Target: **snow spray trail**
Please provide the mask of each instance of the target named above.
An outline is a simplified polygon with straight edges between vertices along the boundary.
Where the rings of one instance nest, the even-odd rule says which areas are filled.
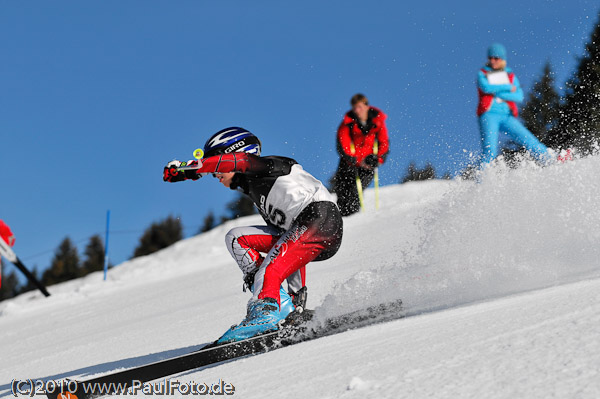
[[[449,190],[442,201],[429,208],[418,220],[422,234],[419,248],[396,248],[397,257],[394,263],[360,272],[343,284],[338,285],[318,309],[317,315],[325,317],[401,298],[408,314],[412,314],[451,307],[511,294],[600,276],[600,156],[577,160],[563,165],[553,165],[541,168],[533,163],[525,163],[515,170],[501,164],[487,170],[479,183],[458,180]]]

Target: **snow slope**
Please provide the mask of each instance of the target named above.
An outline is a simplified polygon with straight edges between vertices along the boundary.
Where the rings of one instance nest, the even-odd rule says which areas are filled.
[[[381,193],[381,209],[346,218],[344,241],[339,253],[332,259],[308,266],[309,306],[316,308],[318,318],[401,297],[411,317],[352,331],[268,353],[177,376],[177,380],[213,383],[221,379],[234,385],[236,398],[258,398],[287,396],[325,398],[483,398],[600,398],[600,212],[599,157],[543,168],[527,163],[517,171],[500,166],[488,170],[478,183],[458,181],[433,181],[385,187]],[[0,395],[8,397],[11,379],[80,377],[85,378],[191,351],[218,337],[228,326],[242,319],[248,294],[241,291],[241,274],[222,245],[225,232],[234,225],[261,223],[259,216],[241,219],[179,243],[156,254],[127,262],[111,270],[107,283],[98,273],[50,288],[50,299],[31,292],[0,304]],[[367,190],[367,204],[373,204],[373,193]]]

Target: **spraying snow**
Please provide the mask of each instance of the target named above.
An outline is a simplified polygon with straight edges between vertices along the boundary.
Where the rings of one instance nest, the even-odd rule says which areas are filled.
[[[384,263],[370,265],[346,282],[338,286],[325,300],[319,311],[328,316],[383,301],[402,299],[408,314],[449,307],[587,278],[600,276],[600,208],[597,203],[600,193],[597,177],[600,173],[600,157],[590,157],[566,164],[541,168],[533,162],[526,162],[518,169],[511,169],[502,163],[487,169],[478,182],[464,181],[448,182],[446,191],[440,200],[424,208],[421,213],[408,222],[400,220],[379,226],[384,230],[378,236],[390,237],[390,255]],[[418,237],[418,243],[403,244],[398,233],[407,228]]]

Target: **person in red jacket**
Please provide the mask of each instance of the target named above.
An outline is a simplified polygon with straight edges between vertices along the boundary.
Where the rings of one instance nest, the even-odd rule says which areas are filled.
[[[0,222],[0,236],[4,241],[4,242],[10,246],[14,246],[15,241],[15,237],[8,225],[6,225],[1,219]]]
[[[367,187],[373,179],[375,168],[384,163],[389,151],[389,141],[387,128],[385,122],[387,115],[377,108],[370,106],[367,97],[362,94],[356,94],[350,99],[352,109],[346,113],[338,129],[337,136],[337,148],[340,155],[340,162],[334,180],[334,191],[338,196],[337,202],[343,217],[360,211],[360,206],[356,179],[358,175],[363,187]]]
[[[14,246],[15,240],[14,234],[12,232],[8,226],[1,220],[0,221],[0,238],[3,240],[4,244],[8,245],[10,247]],[[0,289],[1,287],[2,279],[1,268],[0,266]],[[3,250],[0,249],[0,253],[3,253]]]

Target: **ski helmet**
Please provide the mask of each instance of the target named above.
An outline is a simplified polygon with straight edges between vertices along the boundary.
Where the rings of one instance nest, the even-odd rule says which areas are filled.
[[[209,158],[207,157],[235,152],[242,152],[254,154],[260,157],[261,149],[261,142],[255,135],[243,128],[237,127],[229,127],[219,131],[207,140],[204,147],[204,157]]]

